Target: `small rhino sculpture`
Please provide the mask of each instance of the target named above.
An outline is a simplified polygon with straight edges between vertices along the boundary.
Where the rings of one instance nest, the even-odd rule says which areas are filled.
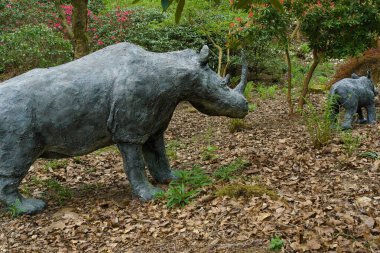
[[[352,122],[354,114],[358,112],[358,116],[360,124],[368,123],[375,124],[376,120],[375,97],[378,93],[372,81],[370,72],[368,72],[366,76],[361,76],[361,77],[354,73],[348,78],[343,79],[337,82],[331,87],[329,95],[330,99],[333,99],[332,110],[332,120],[336,122],[340,107],[345,108],[345,114],[344,121],[341,126],[343,130],[352,129]],[[361,108],[365,108],[367,112],[367,119],[365,119]]]
[[[83,155],[112,144],[116,144],[122,155],[125,171],[130,182],[133,194],[143,200],[150,200],[160,189],[153,186],[148,180],[145,174],[145,165],[156,182],[167,183],[174,178],[166,155],[163,135],[179,102],[188,101],[201,112],[206,114],[242,118],[248,113],[248,104],[242,93],[246,85],[247,65],[243,63],[242,80],[235,89],[228,88],[229,78],[222,78],[209,68],[208,63],[209,50],[207,46],[203,47],[199,54],[192,50],[188,50],[164,53],[149,52],[138,46],[128,43],[119,43],[105,48],[72,62],[46,69],[35,69],[0,84],[0,200],[7,205],[17,204],[20,213],[32,214],[44,210],[45,204],[42,200],[22,197],[17,188],[36,158],[62,158]]]

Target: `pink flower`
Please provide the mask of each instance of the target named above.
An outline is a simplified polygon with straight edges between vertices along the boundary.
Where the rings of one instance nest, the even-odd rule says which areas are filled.
[[[253,12],[249,12],[248,17],[251,18],[254,16]]]
[[[7,8],[12,8],[11,4],[7,4],[6,7]]]
[[[54,26],[54,28],[59,28],[57,29],[61,28],[61,24],[59,23],[55,23]]]
[[[241,22],[242,20],[243,19],[239,17],[235,19],[237,20],[235,21]]]
[[[103,41],[99,40],[98,40],[97,44],[99,45],[103,45],[105,43]]]
[[[230,23],[229,27],[230,25],[230,28],[232,28],[236,25],[234,23]]]

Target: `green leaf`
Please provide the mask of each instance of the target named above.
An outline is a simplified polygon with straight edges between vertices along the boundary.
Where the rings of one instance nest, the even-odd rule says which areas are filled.
[[[176,11],[175,16],[175,22],[178,24],[180,20],[185,4],[185,0],[179,0]]]
[[[283,7],[279,1],[280,0],[269,0],[269,1],[272,5],[273,6],[277,9],[281,11],[283,11]]]

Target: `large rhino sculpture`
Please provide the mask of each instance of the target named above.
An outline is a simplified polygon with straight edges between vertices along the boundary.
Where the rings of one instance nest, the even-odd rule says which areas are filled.
[[[123,158],[124,168],[130,182],[133,194],[143,200],[150,200],[159,190],[150,183],[145,174],[145,165],[156,182],[164,183],[174,179],[165,151],[163,134],[167,127],[175,109],[179,102],[188,101],[199,111],[206,114],[242,118],[248,113],[248,104],[242,93],[245,87],[247,66],[243,63],[242,80],[235,89],[228,88],[229,78],[222,78],[209,68],[208,63],[209,48],[205,45],[198,55],[194,50],[187,50],[164,53],[149,52],[138,46],[126,42],[110,46],[67,64],[45,69],[35,69],[0,84],[0,200],[7,205],[16,205],[20,213],[32,214],[44,210],[45,204],[42,200],[23,197],[19,192],[18,188],[29,168],[37,158],[62,158],[83,155],[112,144],[117,144]]]

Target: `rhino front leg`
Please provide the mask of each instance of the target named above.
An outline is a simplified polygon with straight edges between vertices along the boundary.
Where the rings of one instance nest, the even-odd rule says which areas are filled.
[[[170,168],[169,162],[166,153],[164,140],[163,133],[158,135],[150,138],[143,146],[144,159],[152,177],[159,183],[168,183],[173,180],[177,178],[173,173]]]
[[[372,104],[366,107],[367,111],[368,123],[372,124],[376,123],[376,110],[375,105],[373,102]]]
[[[124,168],[130,182],[132,190],[132,194],[143,200],[147,201],[152,199],[156,193],[158,193],[162,189],[153,186],[148,180],[145,173],[145,165],[143,156],[142,145],[138,144],[121,143],[117,144],[123,158]]]

